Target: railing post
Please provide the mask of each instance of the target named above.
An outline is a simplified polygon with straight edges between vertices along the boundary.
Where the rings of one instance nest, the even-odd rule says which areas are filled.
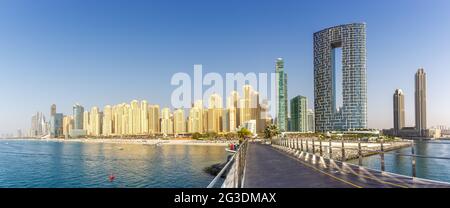
[[[342,145],[341,150],[341,160],[343,163],[346,159],[345,154],[345,150],[344,137],[342,137],[341,142],[341,147]]]
[[[308,139],[306,139],[306,152],[309,152]]]
[[[301,151],[303,152],[304,151],[303,144],[303,139],[300,139],[301,145]]]
[[[360,166],[362,166],[362,156],[361,145],[361,141],[359,137],[358,139],[358,159],[359,157],[358,164]]]
[[[415,153],[414,140],[412,140],[411,143],[411,149],[412,159],[411,157],[412,161],[412,177],[416,177],[416,160]]]
[[[300,149],[299,148],[298,137],[296,137],[296,150]]]
[[[385,170],[385,165],[384,156],[384,152],[383,139],[381,139],[380,148],[381,153],[380,154],[381,171],[384,172]]]
[[[329,143],[329,159],[332,159],[332,141],[330,138]]]
[[[312,153],[314,156],[315,152],[315,140],[313,136],[312,141]]]
[[[323,156],[322,145],[322,141],[323,140],[319,139],[319,146],[320,156],[322,157]]]

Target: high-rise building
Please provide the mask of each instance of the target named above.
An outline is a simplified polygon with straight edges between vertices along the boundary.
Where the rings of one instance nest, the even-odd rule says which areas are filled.
[[[111,136],[113,133],[114,126],[113,123],[113,111],[111,106],[110,105],[106,105],[103,110],[102,130],[102,135],[107,136]]]
[[[102,134],[102,118],[103,116],[98,107],[95,106],[91,108],[91,111],[89,115],[90,123],[89,121],[90,126],[89,128],[90,132],[88,132],[89,135],[94,136],[101,136]]]
[[[314,110],[310,109],[309,108],[307,113],[308,121],[308,130],[306,131],[311,132],[315,132],[315,121]]]
[[[207,117],[208,119],[208,132],[221,132],[222,130],[222,115],[223,111],[222,104],[222,99],[219,94],[215,93],[210,96],[208,106],[209,104]]]
[[[32,116],[31,121],[31,123],[30,136],[35,137],[39,137],[43,136],[47,134],[47,125],[45,117],[42,112],[37,112],[36,114]]]
[[[159,105],[150,105],[149,108],[149,133],[154,134],[159,133],[161,132],[160,121],[160,109]]]
[[[166,135],[173,134],[173,125],[172,116],[169,108],[163,108],[161,112],[161,133],[166,134]]]
[[[51,106],[50,112],[50,116],[54,116],[56,113],[56,106],[57,105],[53,104]]]
[[[173,114],[174,130],[174,134],[182,134],[186,133],[186,126],[184,110],[185,109],[179,109],[175,110]]]
[[[84,129],[87,133],[88,135],[90,131],[91,133],[90,126],[90,115],[89,111],[84,111],[83,116],[83,131]]]
[[[78,129],[79,130],[83,129],[83,127],[84,107],[77,103],[73,107],[73,125],[74,129]]]
[[[307,106],[307,98],[303,96],[297,96],[292,99],[291,98],[290,104],[291,112],[290,110],[291,116],[291,131],[300,132],[306,132],[308,131],[307,127],[308,127]]]
[[[230,131],[234,131],[239,127],[240,123],[240,112],[239,108],[240,108],[239,104],[240,96],[239,98],[239,93],[236,91],[232,91],[230,94],[230,95],[227,100],[227,105],[229,116],[229,124]]]
[[[405,127],[405,113],[404,94],[402,90],[397,88],[393,96],[393,102],[394,126],[394,130],[400,130]]]
[[[191,108],[189,112],[188,125],[188,132],[191,133],[202,133],[204,132],[203,127],[203,105],[201,100],[197,101],[196,101],[192,108]]]
[[[130,126],[132,130],[131,134],[133,135],[137,135],[141,133],[141,111],[139,103],[137,100],[133,100],[130,105],[131,107],[130,122]]]
[[[52,138],[56,138],[62,136],[63,134],[63,114],[59,113],[55,113],[55,114],[51,116],[50,121],[50,135]]]
[[[420,132],[421,136],[427,128],[427,124],[426,103],[426,74],[423,68],[420,68],[415,75],[415,117],[416,129]]]
[[[276,105],[276,122],[281,132],[282,131],[287,131],[288,129],[288,112],[287,91],[287,75],[284,71],[284,62],[282,58],[278,58],[276,61],[276,71],[275,69],[276,77],[276,96],[277,100]]]
[[[314,84],[315,98],[314,102],[316,131],[321,132],[336,130],[343,130],[363,128],[367,128],[367,93],[366,70],[366,23],[354,23],[327,28],[314,34]],[[336,61],[342,61],[342,80],[338,80],[336,74],[340,73],[336,67]],[[342,60],[337,60],[337,49],[342,48]],[[337,96],[342,96],[342,103],[337,102]],[[336,88],[342,86],[342,94]],[[342,81],[342,85],[337,84],[337,81]]]
[[[74,121],[73,116],[64,116],[63,119],[63,134],[65,137],[69,137],[70,130],[71,131],[74,127]]]
[[[148,102],[146,100],[142,100],[144,101],[141,101],[141,108],[140,106],[141,113],[140,117],[141,119],[141,123],[140,121],[141,127],[141,134],[143,134],[145,135],[149,133],[149,111]]]

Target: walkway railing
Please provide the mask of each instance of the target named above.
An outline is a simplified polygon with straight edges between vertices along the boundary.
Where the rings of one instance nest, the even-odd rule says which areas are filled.
[[[246,158],[248,146],[248,139],[239,145],[239,147],[237,151],[230,159],[215,178],[211,181],[207,188],[219,188],[217,187],[226,188],[242,188],[243,186],[244,175],[245,173]],[[225,179],[221,185],[219,184],[220,180],[226,174]]]
[[[272,139],[272,144],[311,154],[316,155],[329,159],[344,162],[349,159],[349,151],[353,151],[350,159],[358,159],[358,165],[363,167],[362,160],[364,155],[380,155],[380,170],[384,172],[385,170],[385,155],[388,154],[404,157],[411,157],[411,173],[412,177],[416,177],[416,158],[440,159],[445,160],[450,160],[450,157],[443,157],[420,155],[415,154],[415,140],[408,141],[406,140],[400,141],[405,145],[409,146],[411,150],[411,154],[407,154],[391,152],[393,150],[391,145],[396,142],[389,142],[389,147],[381,139],[379,143],[367,142],[363,142],[370,144],[379,144],[379,150],[363,149],[361,144],[361,140],[356,141],[352,140],[353,144],[357,143],[357,148],[350,147],[346,147],[346,142],[343,138],[341,141],[323,140],[315,138],[283,138],[279,139]],[[333,143],[341,143],[337,145],[333,145]],[[439,143],[437,142],[426,142],[429,143]],[[337,149],[339,153],[333,151]],[[364,154],[365,151],[368,154]]]

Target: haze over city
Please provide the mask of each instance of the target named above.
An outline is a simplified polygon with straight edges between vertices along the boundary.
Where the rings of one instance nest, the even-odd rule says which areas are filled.
[[[39,5],[23,1],[0,1],[0,26],[4,28],[0,36],[0,89],[2,100],[0,104],[0,133],[13,133],[18,129],[29,129],[31,115],[39,111],[49,114],[51,104],[56,104],[60,113],[71,114],[73,105],[78,102],[87,108],[127,102],[136,99],[146,99],[150,103],[170,107],[170,94],[175,87],[170,85],[170,79],[174,73],[181,72],[193,73],[193,64],[202,64],[204,72],[232,73],[241,72],[275,72],[275,59],[282,56],[285,61],[285,71],[288,75],[288,100],[300,94],[309,98],[309,107],[313,108],[314,95],[313,84],[313,33],[327,27],[354,22],[366,22],[367,29],[368,127],[373,128],[392,128],[392,96],[396,88],[401,88],[405,94],[406,108],[406,126],[414,126],[414,74],[420,66],[426,70],[428,82],[428,126],[450,125],[450,100],[446,95],[450,85],[447,81],[450,74],[447,69],[450,64],[450,43],[444,40],[450,36],[448,0],[426,1],[370,1],[317,1],[313,2],[291,1],[264,1],[259,3],[236,1],[219,2],[201,1],[188,2],[156,1],[132,1],[125,5],[118,1],[105,1],[87,3],[74,1],[42,1]]]

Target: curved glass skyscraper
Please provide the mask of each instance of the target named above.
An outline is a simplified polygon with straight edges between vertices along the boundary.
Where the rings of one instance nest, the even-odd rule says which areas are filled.
[[[314,102],[315,110],[315,130],[319,132],[323,132],[335,130],[343,130],[367,128],[367,101],[366,62],[366,23],[354,23],[328,28],[314,33],[314,84],[315,98]],[[336,61],[341,61],[342,69],[342,80],[337,80],[336,78],[339,68],[336,67]],[[342,48],[342,60],[335,60],[337,48]],[[342,103],[337,103],[337,96],[342,96]],[[337,87],[342,87],[342,93],[337,93]],[[337,85],[337,81],[341,81],[342,85]]]

